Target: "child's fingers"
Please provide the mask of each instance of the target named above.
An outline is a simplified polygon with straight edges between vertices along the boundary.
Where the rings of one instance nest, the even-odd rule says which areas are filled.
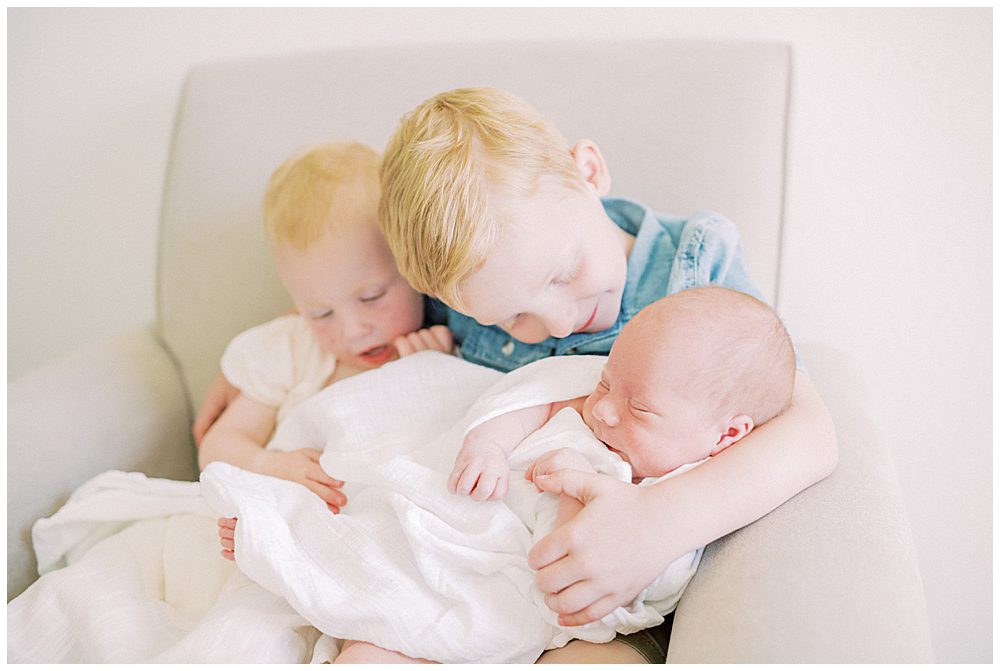
[[[447,484],[448,491],[453,494],[458,494],[457,489],[458,483],[464,470],[464,466],[456,465],[449,476]]]
[[[233,551],[235,546],[234,539],[230,538],[220,538],[220,543],[223,548],[227,550]]]
[[[343,493],[336,489],[322,485],[322,484],[310,481],[306,485],[309,489],[323,500],[326,504],[340,508],[346,505],[347,499]]]
[[[439,350],[441,346],[436,336],[431,329],[423,329],[417,332],[417,333],[425,350],[429,349],[432,350]]]
[[[470,464],[463,472],[456,485],[456,493],[464,495],[471,495],[481,477],[482,469]]]
[[[506,474],[500,476],[497,481],[494,491],[489,500],[504,500],[507,496],[509,484],[509,479]]]
[[[235,561],[234,552],[233,550],[229,550],[223,549],[221,552],[221,556],[226,559],[231,561]]]
[[[406,336],[398,336],[393,343],[400,357],[403,357],[414,353],[414,349],[411,343],[407,340]]]
[[[218,533],[219,538],[223,541],[231,541],[234,539],[235,529],[228,527],[220,527]]]
[[[453,348],[454,341],[452,333],[448,327],[441,325],[434,325],[427,330],[433,335],[442,352],[450,353]]]
[[[479,478],[470,495],[473,500],[484,501],[492,499],[497,486],[497,478],[488,475],[484,473]]]
[[[217,525],[221,528],[235,529],[237,518],[233,517],[234,518],[218,518]]]
[[[308,479],[318,483],[329,487],[338,489],[344,486],[344,481],[338,480],[329,476],[318,464],[314,464],[311,468],[307,469],[305,476]]]

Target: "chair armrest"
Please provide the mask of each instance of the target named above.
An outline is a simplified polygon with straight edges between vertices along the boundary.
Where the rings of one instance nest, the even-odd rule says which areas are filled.
[[[836,472],[758,521],[706,547],[702,564],[677,609],[668,655],[669,662],[827,663],[886,662],[932,662],[933,658],[926,608],[913,542],[894,469],[881,432],[869,418],[856,371],[841,353],[823,347],[807,347],[803,354],[815,384],[831,412],[837,432],[840,458]]]
[[[31,547],[30,528],[37,519],[53,514],[82,482],[105,470],[141,471],[151,476],[193,480],[198,474],[190,427],[190,416],[186,395],[173,361],[149,327],[100,344],[36,370],[8,384],[8,526],[7,601],[26,589],[37,576],[35,558]]]

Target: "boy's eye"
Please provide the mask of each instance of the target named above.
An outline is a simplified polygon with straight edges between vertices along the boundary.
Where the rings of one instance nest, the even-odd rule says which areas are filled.
[[[566,285],[573,281],[576,277],[579,267],[579,263],[570,270],[564,273],[552,280],[552,285]]]
[[[322,313],[312,315],[312,319],[317,320],[322,320],[330,317],[334,314],[332,310],[328,310]]]
[[[378,293],[369,296],[365,296],[360,299],[362,303],[369,303],[374,302],[385,296],[387,292],[386,290],[383,290]]]

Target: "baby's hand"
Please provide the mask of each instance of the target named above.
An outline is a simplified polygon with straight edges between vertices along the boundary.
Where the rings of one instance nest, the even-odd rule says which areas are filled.
[[[500,447],[483,441],[471,441],[467,440],[456,459],[455,465],[448,479],[448,489],[452,494],[467,495],[477,501],[504,500],[508,491],[510,470],[506,455]]]
[[[451,355],[453,348],[453,337],[450,329],[442,325],[436,325],[429,328],[416,331],[397,337],[393,343],[401,357],[425,350],[435,350]]]
[[[319,464],[321,451],[313,449],[301,449],[295,451],[285,452],[262,450],[259,459],[259,472],[301,484],[321,498],[332,512],[339,513],[341,508],[346,504],[347,500],[341,489],[345,482],[329,477]]]
[[[536,477],[543,475],[548,475],[558,471],[569,469],[583,471],[592,473],[596,472],[588,460],[580,453],[569,448],[548,451],[536,459],[525,473],[525,479],[534,482]]]
[[[217,521],[219,538],[222,548],[221,553],[224,558],[234,561],[234,537],[237,518],[219,518]]]

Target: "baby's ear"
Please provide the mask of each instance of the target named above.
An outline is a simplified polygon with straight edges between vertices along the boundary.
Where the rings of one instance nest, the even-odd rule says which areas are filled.
[[[599,197],[605,196],[610,193],[611,182],[609,170],[596,143],[588,139],[584,139],[577,142],[571,149],[571,153],[585,181],[593,187]]]
[[[719,453],[745,436],[754,428],[754,423],[752,418],[745,414],[741,414],[731,418],[728,422],[724,423],[715,448],[711,454],[713,456]]]

